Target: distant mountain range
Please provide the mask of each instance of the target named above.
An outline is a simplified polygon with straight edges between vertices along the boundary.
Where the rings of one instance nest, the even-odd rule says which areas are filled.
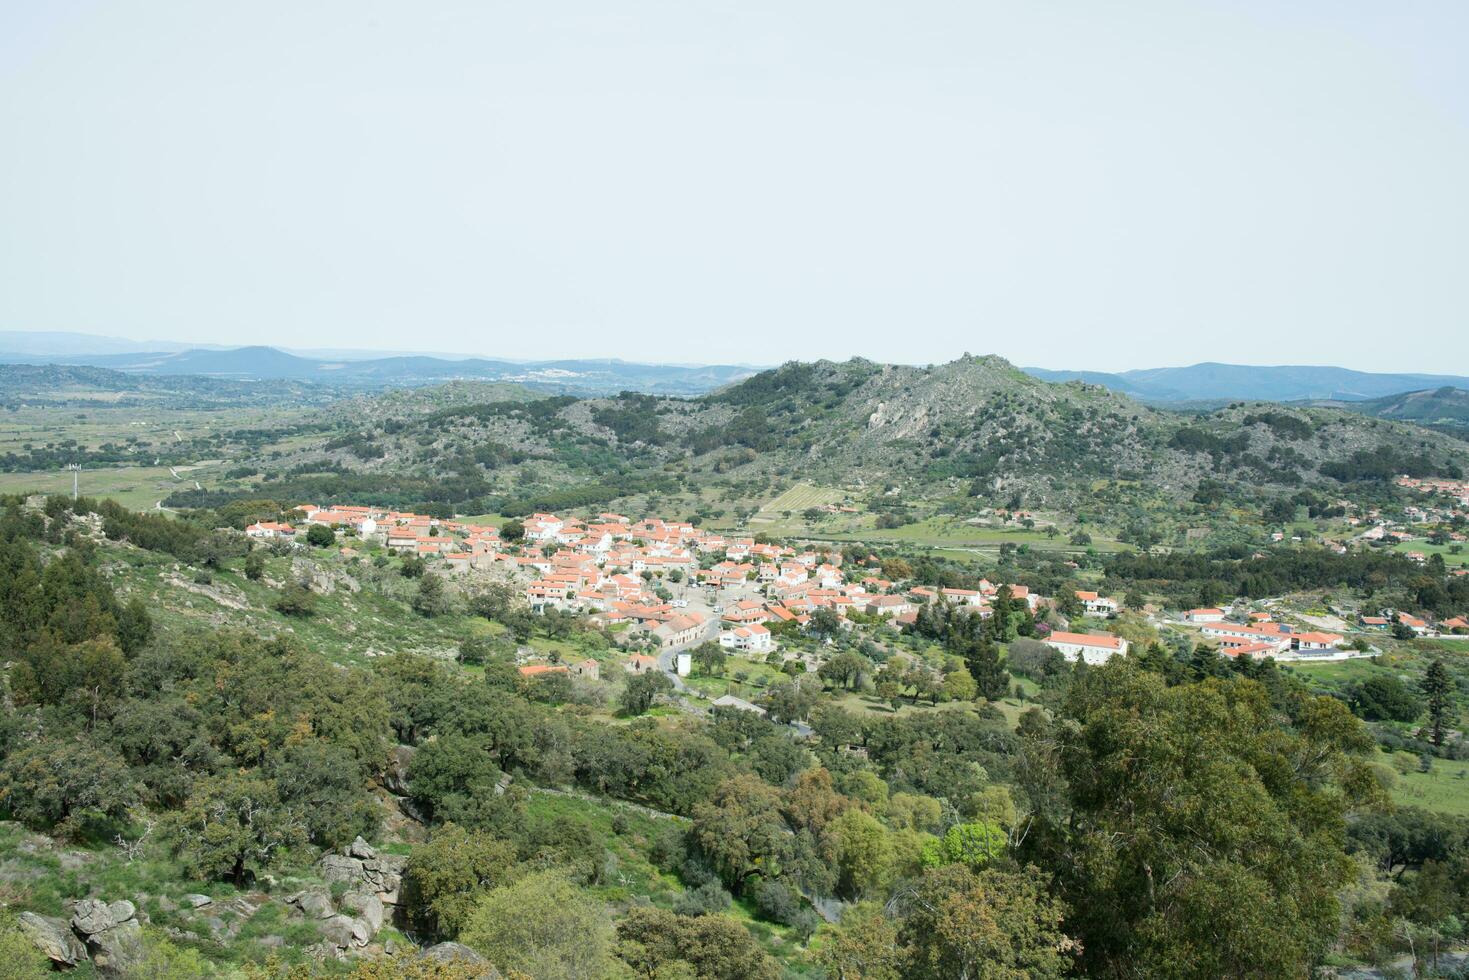
[[[0,332],[0,363],[81,365],[149,375],[197,375],[236,380],[281,380],[313,382],[351,388],[414,386],[458,380],[513,382],[561,392],[594,395],[628,390],[667,395],[698,395],[750,377],[760,369],[746,365],[643,364],[612,359],[524,362],[468,356],[376,353],[368,351],[290,351],[264,346],[230,348],[159,341],[145,342],[64,332]],[[1150,403],[1200,405],[1238,400],[1358,402],[1427,390],[1469,389],[1469,377],[1403,373],[1373,373],[1328,366],[1257,366],[1205,363],[1185,367],[1140,369],[1116,373],[1024,367],[1025,372],[1044,381],[1083,380]]]
[[[1301,401],[1310,400],[1361,401],[1414,391],[1440,388],[1469,389],[1469,377],[1420,374],[1372,373],[1326,366],[1257,366],[1203,363],[1186,367],[1143,369],[1115,373],[1024,368],[1028,374],[1047,381],[1081,380],[1146,401],[1163,403],[1235,400]]]
[[[130,374],[166,376],[200,376],[234,380],[285,380],[314,382],[338,387],[367,388],[426,385],[458,380],[514,382],[576,394],[608,394],[626,390],[669,395],[698,395],[756,374],[755,368],[731,365],[696,366],[643,364],[614,360],[564,360],[522,363],[481,358],[450,359],[419,354],[358,359],[307,357],[264,346],[229,349],[204,348],[120,352],[110,351],[102,344],[93,352],[35,350],[37,341],[26,342],[19,351],[6,346],[13,334],[0,334],[0,363],[77,365],[110,369]]]

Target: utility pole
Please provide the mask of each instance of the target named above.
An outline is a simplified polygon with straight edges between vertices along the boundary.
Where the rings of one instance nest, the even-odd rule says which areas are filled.
[[[74,503],[78,498],[79,494],[79,472],[81,468],[80,464],[69,464],[66,468],[73,473],[73,493],[72,495]]]

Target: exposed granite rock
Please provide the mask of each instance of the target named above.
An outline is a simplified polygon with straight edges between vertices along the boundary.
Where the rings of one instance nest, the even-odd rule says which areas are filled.
[[[141,924],[135,919],[129,919],[88,937],[87,944],[99,976],[106,977],[120,977],[129,975],[145,955]]]
[[[299,909],[309,918],[316,919],[326,919],[337,913],[328,894],[318,890],[312,890],[299,893],[287,899],[287,903]]]
[[[72,932],[67,922],[59,918],[48,917],[29,912],[21,912],[18,921],[21,929],[44,955],[58,966],[71,967],[89,958],[86,947]]]
[[[406,857],[395,855],[380,855],[359,837],[348,849],[349,854],[324,854],[318,865],[319,872],[324,880],[330,883],[341,881],[349,885],[353,891],[372,892],[385,904],[396,905],[399,901],[403,870],[406,866]]]
[[[392,750],[382,780],[384,787],[390,792],[399,796],[406,796],[408,792],[408,775],[410,766],[417,750],[412,746],[399,744]]]
[[[384,903],[376,894],[365,892],[352,892],[343,896],[341,904],[344,909],[353,913],[361,920],[367,923],[373,936],[382,928],[385,917]]]
[[[421,958],[439,962],[482,966],[479,976],[484,980],[499,980],[501,974],[484,956],[468,946],[455,942],[442,942],[424,949]]]

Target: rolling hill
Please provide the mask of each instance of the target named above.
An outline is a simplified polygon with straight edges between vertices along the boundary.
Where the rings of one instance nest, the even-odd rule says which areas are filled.
[[[1393,395],[1431,387],[1469,388],[1469,378],[1420,374],[1371,373],[1329,366],[1257,366],[1203,363],[1186,367],[1142,369],[1116,373],[1025,368],[1033,376],[1050,381],[1081,380],[1151,402],[1182,402],[1233,399],[1284,401],[1318,400],[1357,401]]]
[[[498,381],[536,385],[548,390],[603,394],[628,390],[681,395],[700,394],[753,375],[754,369],[738,366],[700,366],[641,364],[616,360],[565,360],[525,363],[480,358],[452,359],[415,355],[354,359],[328,359],[305,357],[262,345],[229,349],[193,348],[175,351],[55,354],[6,351],[0,345],[0,362],[100,367],[131,374],[158,376],[200,376],[239,380],[284,380],[363,388],[435,384],[456,380]]]
[[[1455,387],[1439,387],[1355,402],[1341,401],[1320,403],[1379,418],[1412,422],[1428,426],[1469,430],[1469,390]]]

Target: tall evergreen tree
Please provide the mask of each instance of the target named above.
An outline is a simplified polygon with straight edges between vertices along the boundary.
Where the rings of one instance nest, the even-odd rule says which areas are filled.
[[[1445,722],[1451,703],[1451,694],[1452,684],[1443,660],[1436,657],[1426,671],[1422,686],[1427,703],[1430,722],[1432,742],[1437,746],[1442,746],[1444,739]]]

